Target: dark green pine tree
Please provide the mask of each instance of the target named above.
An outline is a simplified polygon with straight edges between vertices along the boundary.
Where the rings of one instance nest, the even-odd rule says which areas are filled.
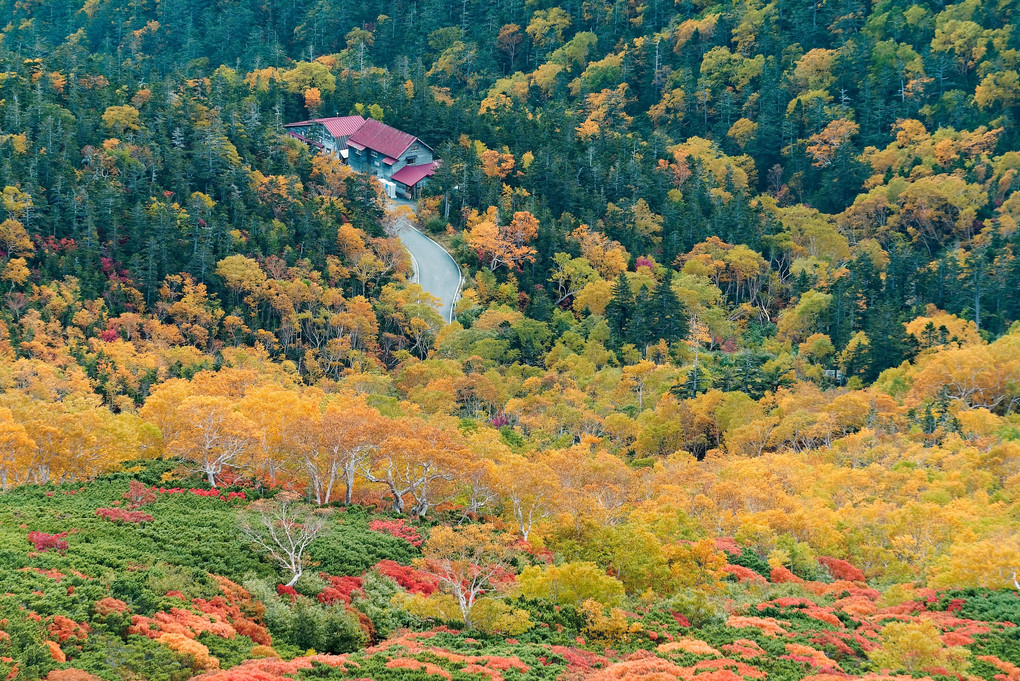
[[[634,305],[634,297],[625,273],[621,273],[615,286],[613,295],[606,307],[605,316],[612,335],[613,342],[618,346],[626,342],[625,335]]]
[[[689,319],[684,307],[672,287],[672,278],[673,274],[670,269],[647,300],[646,322],[650,332],[650,338],[652,342],[662,339],[671,344],[684,339],[689,333]]]
[[[649,301],[648,292],[641,290],[634,298],[629,313],[629,318],[626,322],[623,336],[625,341],[634,345],[639,349],[643,350],[652,340],[651,318],[648,313]]]
[[[869,327],[866,331],[869,342],[869,366],[864,378],[868,381],[874,381],[882,370],[899,365],[904,361],[912,358],[916,351],[907,338],[904,326],[906,319],[901,309],[891,303],[882,303],[869,315]]]

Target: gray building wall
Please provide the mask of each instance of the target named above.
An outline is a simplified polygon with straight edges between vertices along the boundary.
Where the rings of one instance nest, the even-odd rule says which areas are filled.
[[[389,166],[382,162],[385,156],[371,149],[360,150],[350,147],[348,161],[352,168],[359,172],[366,173],[389,180],[393,174],[408,164],[408,160],[414,159],[413,165],[421,165],[429,163],[435,159],[431,150],[418,140],[405,150],[393,165]]]

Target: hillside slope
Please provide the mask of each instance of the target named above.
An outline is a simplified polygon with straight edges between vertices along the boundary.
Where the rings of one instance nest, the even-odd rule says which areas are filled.
[[[4,622],[0,652],[9,678],[92,679],[235,679],[329,678],[334,679],[566,679],[813,680],[910,678],[911,673],[934,678],[1012,679],[1020,660],[1020,598],[1015,591],[942,592],[905,585],[879,591],[866,585],[859,570],[844,561],[824,558],[797,567],[807,581],[783,567],[772,567],[752,549],[727,538],[697,544],[674,578],[685,585],[666,598],[628,597],[600,582],[598,572],[552,573],[543,554],[521,544],[493,594],[510,608],[494,620],[478,612],[474,631],[422,605],[443,597],[429,566],[420,559],[431,543],[420,544],[437,525],[396,522],[358,507],[337,510],[309,554],[315,573],[300,579],[296,591],[278,585],[278,573],[265,554],[238,541],[238,523],[260,494],[252,488],[206,492],[201,489],[131,483],[131,475],[117,475],[76,487],[25,488],[0,498],[0,530],[4,544],[2,614]],[[139,471],[143,481],[170,477],[172,462]],[[141,515],[105,519],[96,509]]]

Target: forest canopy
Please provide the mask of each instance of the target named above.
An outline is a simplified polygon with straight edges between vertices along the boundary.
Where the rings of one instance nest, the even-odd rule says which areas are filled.
[[[1015,2],[678,0],[266,0],[0,1],[0,537],[0,671],[18,679],[287,679],[684,679],[688,681],[894,679],[1017,681],[1020,548],[1020,9]],[[286,123],[353,114],[417,135],[442,161],[411,208],[395,211],[377,181],[288,133]],[[395,228],[408,218],[448,250],[464,277],[451,322],[421,285]]]

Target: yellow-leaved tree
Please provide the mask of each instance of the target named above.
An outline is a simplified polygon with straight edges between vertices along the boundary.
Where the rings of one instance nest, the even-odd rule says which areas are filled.
[[[466,627],[471,630],[475,624],[475,607],[482,595],[487,593],[498,584],[499,578],[507,572],[514,553],[512,536],[498,531],[491,525],[476,525],[460,527],[440,526],[433,529],[422,551],[422,558],[416,561],[417,566],[436,578],[445,592],[453,597]]]
[[[902,670],[910,673],[930,671],[943,668],[952,674],[961,674],[968,668],[970,652],[963,647],[946,647],[940,639],[941,632],[930,619],[911,622],[893,622],[883,627],[881,634],[881,646],[868,654],[873,664],[882,670],[897,671]]]

